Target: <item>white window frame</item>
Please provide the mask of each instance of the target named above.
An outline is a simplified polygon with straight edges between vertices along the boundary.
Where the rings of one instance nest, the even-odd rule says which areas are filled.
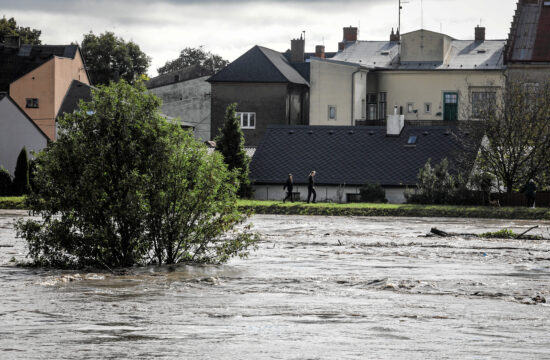
[[[424,106],[424,113],[429,114],[433,113],[432,112],[432,103],[425,103]]]
[[[241,129],[255,129],[256,127],[257,117],[255,112],[237,112],[236,115],[237,117],[240,121]],[[253,123],[254,124],[250,125],[250,121],[252,114],[253,116]]]
[[[337,121],[337,106],[335,105],[328,105],[328,114],[327,112],[328,120],[331,121]],[[333,109],[334,111],[332,112],[331,110]],[[333,116],[331,116],[332,114],[333,112]]]
[[[407,113],[411,114],[414,113],[414,103],[407,103]]]

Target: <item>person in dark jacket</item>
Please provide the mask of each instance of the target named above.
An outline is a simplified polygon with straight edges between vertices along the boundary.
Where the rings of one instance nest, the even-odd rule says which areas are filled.
[[[292,174],[288,174],[288,177],[284,186],[283,185],[283,189],[286,189],[287,193],[286,197],[284,198],[283,203],[287,201],[286,200],[290,198],[290,201],[293,202],[293,195],[292,197],[293,191],[293,179]]]
[[[536,198],[536,192],[537,188],[535,183],[533,179],[532,179],[523,187],[522,192],[524,192],[527,200],[527,206],[530,207],[534,207]]]
[[[313,170],[309,175],[308,180],[308,192],[307,203],[311,202],[310,201],[311,196],[313,193],[313,198],[312,203],[316,203],[316,197],[315,184],[315,180],[314,178],[316,174],[316,171]]]

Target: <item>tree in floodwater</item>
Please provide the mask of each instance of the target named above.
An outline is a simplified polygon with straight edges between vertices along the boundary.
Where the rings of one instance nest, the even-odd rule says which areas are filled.
[[[147,92],[142,84],[132,86],[123,81],[93,90],[93,100],[88,103],[80,102],[80,111],[65,115],[60,122],[59,139],[36,157],[36,191],[28,197],[28,207],[42,219],[21,221],[17,225],[18,234],[27,240],[30,257],[39,265],[59,267],[103,266],[109,268],[155,263],[200,262],[222,262],[235,255],[246,255],[246,249],[256,241],[255,235],[246,232],[234,232],[235,226],[243,222],[247,216],[237,211],[235,179],[238,173],[228,171],[220,155],[209,155],[206,149],[177,125],[168,122],[159,115],[160,100]]]

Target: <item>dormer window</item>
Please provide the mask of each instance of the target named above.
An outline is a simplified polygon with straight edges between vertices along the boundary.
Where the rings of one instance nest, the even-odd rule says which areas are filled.
[[[417,136],[416,136],[412,135],[414,136],[410,136],[408,140],[407,145],[415,145],[417,142]]]
[[[39,108],[39,102],[38,98],[26,98],[26,108]]]

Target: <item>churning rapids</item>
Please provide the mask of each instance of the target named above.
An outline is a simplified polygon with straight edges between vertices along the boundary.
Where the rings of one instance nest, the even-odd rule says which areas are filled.
[[[434,226],[452,232],[482,232],[510,228],[519,231],[537,224],[540,228],[530,233],[549,236],[550,222],[455,219],[256,216],[251,219],[262,238],[259,248],[246,260],[234,259],[224,266],[181,266],[174,268],[131,269],[124,275],[17,268],[11,260],[25,260],[25,240],[15,238],[14,219],[25,216],[26,212],[0,211],[0,359],[174,358],[213,359],[273,359],[438,358],[550,358],[550,304],[542,302],[545,297],[550,303],[550,242],[518,240],[484,240],[460,237],[446,239],[420,237]]]

